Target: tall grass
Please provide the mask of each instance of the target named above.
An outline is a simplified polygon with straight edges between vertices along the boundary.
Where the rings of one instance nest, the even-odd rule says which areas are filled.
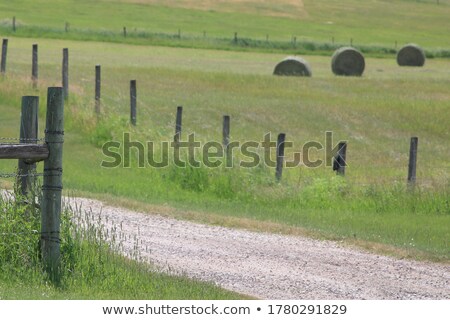
[[[105,227],[99,217],[81,209],[66,207],[62,215],[60,277],[56,280],[45,273],[40,257],[39,239],[40,235],[40,210],[37,210],[34,204],[28,204],[19,197],[3,194],[0,199],[0,299],[177,299],[224,299],[243,298],[235,294],[222,290],[211,284],[197,282],[183,277],[169,276],[159,272],[144,260],[137,250],[129,253],[129,257],[125,257],[120,254],[123,237],[119,226]]]
[[[247,51],[273,53],[282,53],[302,55],[302,54],[315,55],[331,55],[336,49],[349,44],[340,42],[324,42],[301,39],[297,40],[271,40],[257,39],[246,37],[239,37],[236,42],[232,37],[228,38],[218,37],[203,37],[199,35],[185,34],[181,37],[176,34],[159,32],[155,33],[147,31],[127,31],[127,37],[115,31],[110,30],[88,29],[73,29],[68,33],[61,29],[38,26],[23,26],[16,32],[12,31],[10,26],[0,26],[0,32],[6,36],[22,37],[29,38],[38,38],[61,39],[83,41],[97,41],[119,43],[186,48],[209,49],[233,51]],[[368,56],[381,57],[390,57],[396,54],[397,49],[392,46],[387,46],[364,44],[355,44],[355,47]],[[425,48],[425,53],[427,58],[450,58],[450,50],[441,48],[431,49]]]

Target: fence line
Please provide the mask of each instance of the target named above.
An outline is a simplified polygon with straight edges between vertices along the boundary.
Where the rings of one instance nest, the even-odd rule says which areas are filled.
[[[334,156],[333,167],[337,174],[341,175],[345,175],[345,168],[348,166],[346,157],[347,143],[340,143],[338,149],[338,153]],[[137,121],[137,103],[141,102],[137,100],[136,80],[130,80],[130,123],[135,126]],[[101,65],[95,65],[95,111],[98,117],[101,112]],[[277,166],[275,176],[277,181],[281,181],[284,160],[285,156],[284,141],[277,145]],[[68,48],[63,48],[63,68],[62,79],[64,94],[64,98],[68,98],[68,84],[69,80],[68,71]],[[417,163],[417,151],[410,151],[410,160],[407,180],[409,184],[414,184],[416,179]],[[228,156],[228,145],[230,142],[229,134],[230,130],[230,116],[224,116],[222,132],[223,136],[223,145],[227,152],[226,153]],[[176,145],[181,141],[182,118],[182,108],[180,105],[177,110],[174,141]],[[38,76],[37,57],[38,44],[33,44],[32,74],[33,84],[37,83]],[[395,168],[403,168],[405,165],[399,164],[395,166],[391,164],[386,164],[381,166],[374,165],[370,167]],[[36,143],[38,140],[24,136],[19,141],[23,143],[28,141]],[[1,142],[9,140],[14,141],[14,138],[0,138]],[[239,41],[237,31],[234,36],[235,41]],[[352,166],[350,163],[350,167],[357,168],[364,166]],[[295,41],[296,37],[294,35],[291,41]],[[26,190],[26,183],[22,189]],[[353,164],[355,159],[351,157]],[[278,154],[279,150],[283,154]],[[436,165],[431,168],[436,169]],[[9,144],[14,146],[14,143]],[[41,147],[34,147],[38,149]],[[41,150],[43,153],[45,150]]]
[[[38,112],[38,97],[22,97],[22,109],[19,144],[0,144],[0,159],[19,159],[19,169],[17,173],[0,173],[0,177],[9,177],[20,178],[20,192],[26,197],[32,187],[29,178],[43,176],[41,212],[41,233],[40,242],[42,258],[47,271],[55,281],[59,276],[60,239],[59,238],[61,207],[62,177],[62,155],[64,128],[64,95],[62,87],[48,88],[47,99],[47,106],[45,140],[45,144],[37,144]],[[44,159],[44,173],[36,173],[34,163]],[[24,143],[30,140],[34,140],[32,144]],[[14,138],[3,138],[9,140]]]

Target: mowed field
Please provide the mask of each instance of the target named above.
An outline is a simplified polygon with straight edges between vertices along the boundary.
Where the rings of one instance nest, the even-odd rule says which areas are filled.
[[[137,42],[143,44],[150,43],[163,43],[170,46],[223,47],[229,50],[243,50],[252,45],[252,41],[245,41],[236,47],[222,42],[217,44],[214,39],[232,39],[236,31],[240,38],[248,39],[290,42],[295,37],[298,42],[305,41],[321,44],[349,44],[351,40],[355,46],[380,46],[387,50],[392,50],[406,43],[415,42],[425,47],[428,51],[433,52],[448,48],[448,39],[450,4],[449,0],[440,0],[438,5],[435,0],[414,1],[410,0],[387,1],[383,0],[369,1],[347,0],[338,2],[323,0],[312,0],[294,1],[290,0],[274,1],[255,0],[247,1],[195,1],[127,0],[78,1],[70,0],[40,0],[32,1],[21,0],[17,1],[0,1],[0,24],[2,32],[11,34],[12,17],[16,16],[17,30],[14,34],[21,36],[67,38],[89,40]],[[280,45],[259,43],[258,47],[275,48]],[[122,27],[127,27],[128,37],[125,41],[122,34]],[[64,32],[65,22],[69,23],[69,32]],[[179,31],[182,38],[176,39]]]

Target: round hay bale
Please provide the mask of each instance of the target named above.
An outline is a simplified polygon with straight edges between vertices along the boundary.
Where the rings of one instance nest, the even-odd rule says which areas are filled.
[[[363,74],[365,67],[365,61],[364,57],[361,52],[351,47],[343,47],[336,50],[333,54],[331,64],[333,73],[336,75],[345,76],[360,76]]]
[[[422,48],[415,44],[408,44],[401,48],[397,54],[397,62],[399,66],[413,66],[420,67],[424,65],[426,59],[425,54]]]
[[[274,70],[274,75],[293,76],[302,76],[311,77],[312,75],[311,69],[307,61],[301,58],[297,57],[288,57],[277,64]]]

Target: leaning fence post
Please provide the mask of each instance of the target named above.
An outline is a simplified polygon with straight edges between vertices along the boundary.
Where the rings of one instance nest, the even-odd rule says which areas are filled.
[[[37,44],[33,44],[32,47],[32,76],[33,88],[35,88],[37,87],[38,79],[38,46]]]
[[[68,48],[64,48],[63,51],[62,73],[62,83],[64,95],[64,99],[67,100],[69,95],[69,53]]]
[[[412,137],[410,143],[409,161],[408,170],[408,177],[407,182],[408,180],[408,186],[413,188],[415,186],[416,180],[417,155],[418,145],[418,137]]]
[[[277,140],[276,151],[276,179],[278,182],[281,181],[282,176],[283,164],[284,160],[285,140],[286,134],[281,132],[278,136]]]
[[[223,148],[225,149],[227,156],[228,154],[228,147],[230,140],[230,116],[228,115],[224,115],[223,118]]]
[[[100,115],[101,103],[101,67],[100,65],[96,65],[95,68],[95,112],[97,115],[98,116]]]
[[[1,60],[0,65],[0,73],[4,75],[6,72],[6,63],[7,55],[8,39],[3,39],[2,44]]]
[[[137,93],[136,84],[136,80],[131,80],[130,83],[130,120],[132,125],[136,126],[137,115],[136,108],[136,101]]]
[[[182,123],[182,116],[183,108],[182,106],[178,106],[177,109],[176,120],[175,133],[174,140],[175,144],[177,144],[179,143],[181,139]]]
[[[62,164],[64,125],[64,102],[63,91],[61,87],[52,87],[48,89],[45,140],[49,150],[49,156],[44,162],[43,196],[41,220],[41,252],[45,268],[53,280],[58,280],[59,274],[60,250],[60,224],[61,206],[62,182]]]
[[[24,96],[22,97],[20,131],[20,143],[29,143],[27,144],[37,143],[38,133],[38,114],[39,96]],[[18,185],[20,193],[24,196],[27,196],[34,186],[35,178],[29,175],[36,171],[36,163],[28,164],[25,159],[18,159]]]
[[[345,176],[346,158],[347,143],[345,142],[340,142],[338,145],[338,151],[334,159],[333,166],[333,170],[337,172],[335,174]]]

